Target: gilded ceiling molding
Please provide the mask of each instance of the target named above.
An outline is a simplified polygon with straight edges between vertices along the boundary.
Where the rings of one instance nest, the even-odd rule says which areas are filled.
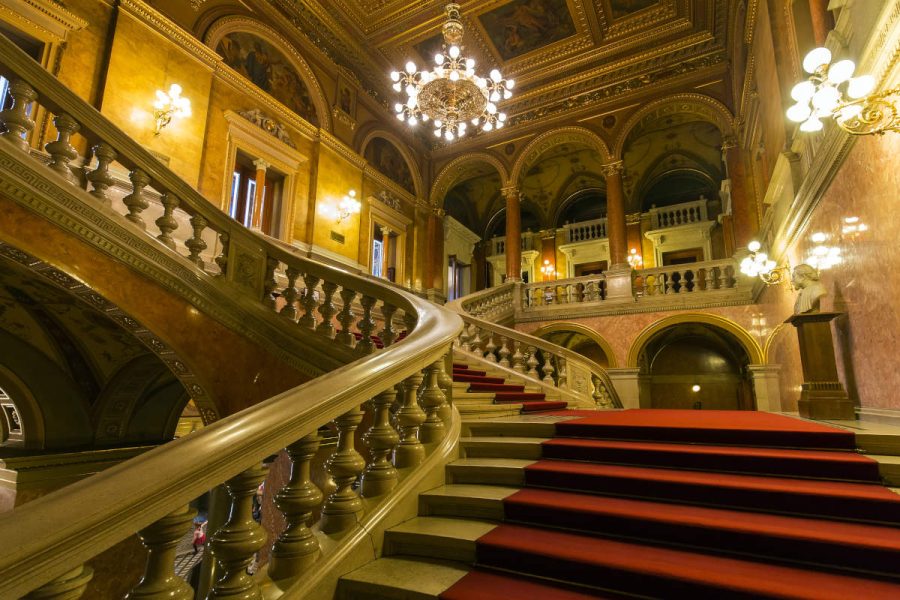
[[[58,3],[51,0],[0,0],[0,17],[4,22],[9,23],[43,41],[64,41],[70,31],[80,30],[87,26],[88,22]]]
[[[477,152],[475,153],[467,153],[457,157],[444,166],[436,177],[430,193],[430,204],[437,206],[441,206],[446,195],[455,184],[462,179],[468,167],[476,163],[486,163],[495,168],[500,177],[501,188],[508,185],[510,180],[506,168],[498,158],[486,152]]]
[[[749,46],[752,46],[757,22],[757,18],[759,7],[759,0],[747,0],[746,5],[746,12],[744,32],[744,43]]]
[[[722,134],[723,138],[734,134],[735,126],[735,119],[728,108],[721,102],[709,96],[693,93],[682,93],[673,95],[650,102],[631,116],[624,124],[613,148],[613,156],[621,157],[629,135],[637,126],[647,122],[653,121],[670,114],[686,113],[693,114],[716,125]]]
[[[309,91],[316,110],[316,114],[320,121],[320,127],[328,131],[332,131],[332,124],[330,107],[317,77],[303,57],[292,43],[272,28],[254,19],[241,16],[231,16],[222,18],[213,23],[205,35],[203,41],[210,50],[214,49],[226,34],[237,32],[245,32],[258,35],[279,49],[290,62],[300,76]],[[217,55],[218,63],[218,68],[232,70],[224,64],[223,60]],[[256,88],[244,78],[245,87]]]
[[[360,170],[364,169],[367,163],[363,157],[332,134],[330,132],[322,130],[319,133],[320,142],[326,147],[336,152]]]
[[[376,138],[382,138],[390,142],[400,153],[403,157],[411,173],[416,197],[422,198],[426,197],[425,188],[421,172],[419,168],[419,164],[415,159],[407,144],[392,132],[384,129],[373,129],[366,134],[359,146],[359,154],[364,157],[366,148],[371,141]],[[405,194],[409,194],[409,190],[404,190]]]
[[[606,162],[612,157],[607,144],[599,135],[587,128],[576,126],[568,126],[551,130],[536,137],[527,144],[520,154],[513,167],[510,179],[511,184],[520,186],[522,174],[539,160],[540,156],[553,147],[565,143],[583,144],[597,151],[601,156],[601,161]]]
[[[221,60],[216,53],[174,22],[141,0],[121,0],[120,7],[174,43],[188,53],[212,68]]]

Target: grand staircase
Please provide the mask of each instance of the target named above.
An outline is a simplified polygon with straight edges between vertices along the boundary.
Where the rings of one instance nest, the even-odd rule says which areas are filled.
[[[470,419],[547,412],[569,408],[569,403],[560,399],[559,392],[545,392],[533,381],[524,376],[516,376],[502,372],[488,364],[460,353],[454,360],[452,373],[454,401],[462,417]]]
[[[572,411],[546,416],[511,417],[465,421],[460,458],[446,467],[446,484],[419,495],[419,516],[385,532],[384,557],[345,576],[339,584],[337,598],[568,599],[595,597],[720,598],[900,598],[900,529],[900,496],[882,484],[877,462],[855,451],[854,434],[785,416],[757,412],[633,411]]]

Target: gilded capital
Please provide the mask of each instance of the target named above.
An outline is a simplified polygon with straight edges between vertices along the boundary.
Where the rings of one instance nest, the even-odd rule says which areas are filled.
[[[504,198],[508,200],[512,198],[518,199],[520,194],[519,188],[516,186],[509,186],[507,187],[501,188],[501,193],[503,194]]]
[[[446,214],[446,212],[443,208],[439,207],[432,207],[431,211],[433,215],[439,218],[443,218]]]
[[[736,137],[732,135],[729,135],[723,138],[722,147],[722,151],[724,152],[730,149],[734,148],[738,146],[738,141]]]
[[[624,164],[622,160],[618,160],[613,162],[605,164],[601,166],[601,172],[603,176],[608,178],[617,175],[621,175],[624,171]]]

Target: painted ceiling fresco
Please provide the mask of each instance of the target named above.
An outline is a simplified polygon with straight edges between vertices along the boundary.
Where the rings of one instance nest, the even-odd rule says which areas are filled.
[[[492,11],[483,14],[478,17],[499,55],[505,60],[512,59],[568,37],[575,33],[575,26],[567,4],[566,0],[515,0]]]

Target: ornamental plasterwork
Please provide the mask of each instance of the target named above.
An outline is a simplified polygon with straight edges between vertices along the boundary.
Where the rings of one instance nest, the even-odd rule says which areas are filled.
[[[89,23],[69,10],[64,6],[51,0],[0,0],[0,17],[4,22],[13,23],[30,33],[35,33],[38,38],[46,41],[50,39],[61,41],[67,37],[68,32],[85,28]]]
[[[402,208],[402,204],[400,199],[387,190],[383,190],[374,196],[375,198],[388,207],[399,212]]]
[[[291,139],[284,125],[268,117],[259,109],[244,111],[238,111],[238,114],[277,139],[292,148],[297,148]]]

